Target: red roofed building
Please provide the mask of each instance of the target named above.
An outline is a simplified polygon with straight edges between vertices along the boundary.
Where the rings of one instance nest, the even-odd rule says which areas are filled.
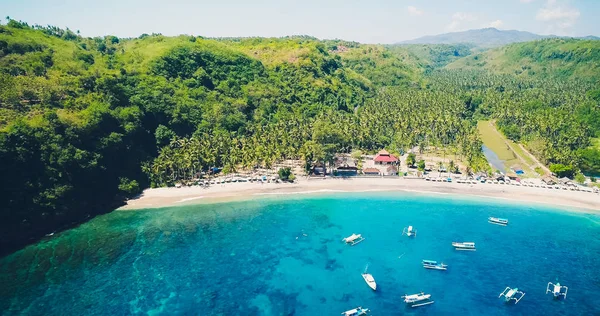
[[[386,165],[392,165],[397,164],[399,160],[394,156],[385,150],[381,150],[376,156],[374,159],[375,164]]]

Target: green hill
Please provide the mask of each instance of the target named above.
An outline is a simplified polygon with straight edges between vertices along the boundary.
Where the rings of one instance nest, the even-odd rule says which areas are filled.
[[[474,45],[470,44],[413,44],[409,45],[396,45],[390,47],[393,52],[405,51],[417,58],[418,60],[417,64],[421,67],[428,69],[439,68],[444,66],[454,61],[473,54]]]
[[[600,41],[571,39],[546,39],[537,41],[522,43],[517,43],[487,51],[455,61],[447,65],[446,69],[477,70],[486,70],[494,73],[509,74],[520,76],[530,76],[549,77],[559,79],[567,79],[571,78],[586,79],[595,81],[600,79]]]
[[[213,166],[222,167],[228,173],[242,166],[271,166],[276,159],[299,158],[306,143],[314,138],[309,126],[319,117],[349,116],[375,96],[377,88],[385,86],[420,86],[420,70],[383,47],[338,41],[320,41],[310,37],[219,39],[185,36],[168,37],[156,34],[127,39],[113,37],[83,38],[73,32],[53,27],[34,26],[12,20],[5,26],[0,26],[0,185],[0,249],[7,251],[43,235],[116,208],[127,198],[150,186],[167,185]],[[187,166],[177,164],[177,171],[161,163],[156,157],[167,157],[170,165],[185,158],[168,156],[179,148],[181,141],[192,139],[204,141],[193,148],[197,154],[200,148],[206,151]],[[372,140],[362,138],[364,148],[374,146]]]
[[[397,153],[417,146],[423,149],[438,147],[449,149],[467,168],[464,172],[488,170],[476,127],[477,119],[496,119],[501,130],[512,140],[525,142],[546,163],[567,165],[574,171],[598,172],[600,151],[591,146],[591,138],[600,135],[599,91],[589,80],[598,77],[598,42],[575,40],[552,40],[512,45],[472,56],[471,45],[419,45],[397,46],[368,45],[340,40],[320,40],[307,36],[276,38],[206,38],[182,35],[173,37],[153,34],[124,39],[113,36],[84,38],[67,29],[33,26],[12,20],[0,27],[0,225],[0,254],[115,208],[145,188],[193,184],[197,177],[217,168],[227,174],[241,169],[270,168],[283,159],[303,159],[308,169],[313,162],[331,163],[336,153],[361,150],[372,153],[384,148]]]

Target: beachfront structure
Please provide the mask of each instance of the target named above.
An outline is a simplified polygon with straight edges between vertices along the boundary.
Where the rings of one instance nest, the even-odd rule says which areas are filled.
[[[326,167],[322,162],[318,162],[313,165],[312,172],[315,175],[325,175],[327,171]]]
[[[363,170],[363,174],[366,175],[374,175],[378,176],[381,175],[380,170],[376,168],[366,168],[364,169]]]
[[[569,288],[565,286],[561,286],[559,282],[555,284],[548,282],[546,293],[552,292],[555,299],[556,298],[560,298],[561,296],[566,299],[568,289]]]
[[[525,173],[523,169],[518,165],[513,165],[511,168],[512,171],[518,175],[523,175]]]
[[[399,162],[398,158],[391,154],[385,150],[381,150],[375,157],[373,160],[376,165],[395,165]]]
[[[507,172],[506,177],[507,177],[511,180],[515,180],[515,181],[519,180],[519,178],[517,174],[513,172]]]
[[[573,187],[573,188],[577,187],[577,184],[575,183],[570,179],[566,177],[564,177],[559,179],[559,182],[564,185],[569,187]]]
[[[547,185],[555,185],[557,182],[557,180],[552,177],[548,176],[544,176],[542,179],[542,182]]]
[[[335,171],[339,177],[340,176],[344,177],[351,176],[355,176],[357,175],[359,170],[356,164],[355,160],[350,157],[344,156],[337,156],[335,162]]]
[[[398,168],[395,166],[392,165],[387,167],[385,175],[392,175],[390,176],[398,175]]]
[[[498,296],[499,298],[503,296],[504,296],[505,302],[507,303],[511,301],[512,300],[514,300],[516,305],[521,299],[522,299],[525,294],[525,293],[521,291],[520,292],[518,288],[511,289],[510,287],[506,287],[504,291]]]
[[[338,175],[343,177],[350,176],[356,176],[358,173],[358,168],[354,166],[339,166],[341,167],[337,167],[336,171]]]

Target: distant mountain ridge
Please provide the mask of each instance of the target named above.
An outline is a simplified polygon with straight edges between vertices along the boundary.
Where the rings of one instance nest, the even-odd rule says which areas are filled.
[[[561,36],[553,35],[543,35],[535,34],[530,32],[514,30],[499,30],[495,28],[483,28],[459,32],[455,32],[421,37],[416,39],[404,41],[397,44],[449,44],[470,43],[482,47],[494,47],[501,46],[513,43],[525,42],[547,38],[556,38]],[[581,39],[600,40],[600,38],[595,36],[580,37]],[[571,38],[569,37],[561,37],[564,38]]]

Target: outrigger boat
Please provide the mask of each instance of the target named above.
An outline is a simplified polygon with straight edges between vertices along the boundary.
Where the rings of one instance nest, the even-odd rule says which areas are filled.
[[[366,315],[370,310],[359,306],[359,307],[346,311],[342,313],[341,314],[345,316],[357,316]]]
[[[498,225],[507,226],[508,224],[508,220],[506,219],[494,217],[489,217],[487,222]]]
[[[503,295],[506,303],[507,303],[511,301],[511,300],[515,300],[515,304],[516,304],[522,299],[525,294],[525,293],[521,291],[520,292],[518,288],[511,289],[510,287],[506,287],[505,290],[497,297],[502,297]]]
[[[550,282],[548,282],[546,293],[547,294],[548,292],[552,292],[554,296],[554,298],[560,298],[560,296],[562,296],[566,299],[568,288],[567,286],[562,286],[558,283],[554,284]]]
[[[417,307],[432,304],[435,302],[430,300],[431,296],[430,294],[426,294],[423,292],[417,294],[407,295],[402,296],[402,299],[403,297],[405,303],[411,305],[411,307]]]
[[[367,274],[368,265],[367,265],[364,272],[363,271],[362,276],[365,281],[370,288],[375,291],[377,286],[375,281],[372,275],[368,273]]]
[[[365,238],[362,237],[361,234],[353,234],[350,236],[342,239],[344,242],[353,246],[363,241]]]
[[[417,232],[417,231],[413,229],[413,226],[408,226],[403,229],[403,231],[402,235],[408,235],[406,236],[411,237],[416,236]]]
[[[475,248],[475,243],[473,242],[452,242],[452,246],[457,250],[473,251],[477,250]]]
[[[437,263],[437,261],[427,260],[422,260],[423,267],[427,269],[446,270],[447,270],[447,265],[446,265],[442,263]]]

